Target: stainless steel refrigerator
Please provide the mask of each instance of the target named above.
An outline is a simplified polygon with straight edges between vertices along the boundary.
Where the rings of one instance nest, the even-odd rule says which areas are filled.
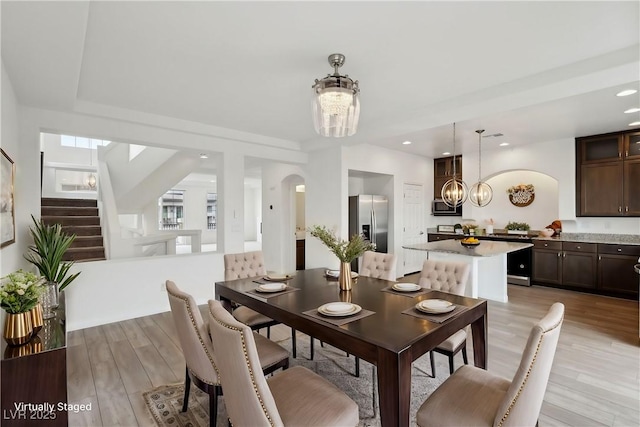
[[[389,222],[388,205],[388,201],[386,196],[374,195],[349,196],[349,238],[355,234],[363,234],[366,240],[376,245],[376,252],[387,253],[388,249],[387,243]],[[353,271],[358,271],[357,259],[352,265]]]

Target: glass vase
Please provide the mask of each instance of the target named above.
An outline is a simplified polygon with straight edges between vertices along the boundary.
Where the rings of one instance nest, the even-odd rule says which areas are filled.
[[[41,298],[41,301],[44,319],[49,319],[55,317],[55,311],[59,304],[58,285],[54,282],[45,282],[45,290]]]

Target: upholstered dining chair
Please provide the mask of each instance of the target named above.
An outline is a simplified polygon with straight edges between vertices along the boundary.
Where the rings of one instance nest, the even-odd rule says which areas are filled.
[[[225,281],[255,277],[263,276],[267,274],[262,251],[252,251],[243,253],[227,254],[224,255],[224,271]],[[256,311],[244,306],[237,306],[233,311],[233,315],[236,319],[245,324],[255,331],[267,327],[267,338],[270,338],[270,327],[280,323]],[[292,341],[292,354],[295,359],[297,355],[296,332],[292,327],[291,331]]]
[[[366,251],[361,258],[359,265],[359,276],[376,278],[391,281],[395,281],[397,277],[396,272],[397,257],[393,254],[382,253],[370,251]],[[355,376],[359,378],[360,368],[360,359],[356,356],[355,363]]]
[[[209,395],[210,425],[215,427],[217,415],[217,397],[222,394],[220,382],[220,371],[213,358],[214,347],[209,334],[208,322],[204,322],[201,314],[192,296],[180,290],[173,281],[167,280],[166,284],[172,315],[186,362],[185,389],[182,412],[187,410],[191,383],[192,379],[198,387]],[[259,359],[258,366],[267,374],[281,368],[286,370],[289,365],[289,354],[287,350],[259,334],[255,334],[254,340],[256,344]]]
[[[231,424],[235,426],[357,426],[359,421],[358,408],[357,404],[338,388],[317,374],[301,366],[297,366],[267,378],[260,372],[254,337],[249,327],[238,321],[224,309],[219,301],[209,300],[209,322],[211,334],[216,344],[214,359],[221,372],[220,376],[225,395],[225,403]]]
[[[397,257],[393,254],[381,253],[370,251],[366,251],[362,256],[359,268],[359,274],[366,277],[378,278],[384,280],[395,281],[397,277],[396,272]]]
[[[522,426],[535,426],[541,409],[563,321],[564,305],[560,303],[554,303],[544,317],[532,328],[517,371],[511,381],[497,376],[485,370],[471,366],[463,366],[452,375],[428,397],[417,412],[417,425],[421,427],[434,426],[493,426],[497,427]]]
[[[423,268],[420,274],[418,285],[424,288],[431,289],[458,295],[464,295],[466,286],[470,272],[470,268],[469,264],[458,262],[439,261],[426,259],[423,264]],[[461,350],[464,364],[468,364],[468,360],[466,348],[467,333],[466,328],[458,331],[441,343],[435,349],[430,352],[430,360],[432,372],[434,379],[436,375],[435,368],[434,352],[446,355],[448,357],[450,374],[454,373],[454,356]]]

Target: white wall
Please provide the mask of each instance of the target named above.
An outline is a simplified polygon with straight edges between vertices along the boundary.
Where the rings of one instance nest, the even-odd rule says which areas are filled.
[[[432,159],[406,154],[396,150],[389,150],[365,144],[342,148],[343,162],[342,169],[345,176],[351,170],[388,175],[362,179],[362,189],[365,193],[374,192],[378,194],[387,195],[389,199],[389,233],[388,240],[389,252],[396,254],[398,261],[398,273],[402,272],[403,258],[402,242],[403,200],[403,187],[405,183],[419,184],[423,186],[425,198],[425,218],[429,218],[430,210],[430,202],[433,197],[433,163]],[[342,226],[348,231],[348,198],[344,197],[341,202],[343,207]],[[345,177],[345,185],[348,190],[351,184],[355,190],[360,184],[359,179],[349,180]],[[309,193],[308,198],[312,198]]]
[[[244,225],[245,241],[258,241],[258,232],[259,232],[257,219],[261,214],[261,188],[253,188],[245,185],[244,202]]]
[[[39,217],[39,188],[40,184],[39,139],[32,145],[26,144],[20,133],[20,113],[13,87],[2,62],[1,83],[1,145],[6,154],[14,161],[15,168],[14,193],[15,227],[16,238],[14,243],[0,249],[1,276],[5,275],[20,268],[30,268],[31,264],[27,263],[22,256],[26,253],[31,240],[28,230],[32,223],[30,214],[35,212]]]
[[[526,171],[509,171],[494,176],[485,180],[493,189],[494,196],[490,204],[481,208],[469,206],[465,211],[468,216],[473,219],[483,228],[486,224],[488,219],[493,218],[495,228],[503,229],[509,221],[529,223],[532,230],[540,230],[559,218],[558,182],[553,178],[538,172]],[[535,199],[531,205],[524,207],[514,206],[508,199],[507,188],[519,184],[533,184],[535,189]],[[472,181],[467,184],[473,185]]]
[[[562,222],[564,232],[579,232],[625,234],[640,234],[640,218],[576,218],[575,213],[575,139],[556,140],[527,145],[487,151],[483,151],[482,173],[484,177],[491,177],[505,171],[516,170],[526,170],[539,172],[555,179],[558,183],[558,217]],[[463,179],[468,183],[472,184],[478,179],[477,154],[463,155]],[[530,209],[542,218],[539,223],[544,223],[550,214],[544,210],[545,206],[534,201]],[[486,217],[485,213],[478,214],[468,201],[463,207],[463,218]]]
[[[305,215],[307,227],[318,225],[323,225],[335,231],[337,235],[344,239],[348,238],[348,170],[344,165],[341,146],[335,146],[313,152],[305,169],[306,173],[305,186]],[[307,269],[326,267],[336,269],[339,265],[339,261],[319,240],[308,236],[305,242],[305,265]]]
[[[292,212],[294,187],[291,193],[291,179],[294,178],[307,186],[306,174],[300,166],[271,162],[262,167],[262,246],[267,269],[272,271],[287,272],[295,271],[295,212]]]

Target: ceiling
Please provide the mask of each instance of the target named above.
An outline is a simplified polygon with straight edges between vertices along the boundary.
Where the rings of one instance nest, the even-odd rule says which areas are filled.
[[[270,137],[268,142],[310,151],[331,144],[368,143],[434,158],[451,149],[451,123],[457,122],[458,153],[478,149],[475,129],[484,128],[487,134],[503,133],[503,137],[487,138],[483,148],[490,149],[505,141],[513,146],[627,129],[640,113],[624,114],[623,110],[640,106],[639,94],[623,98],[614,96],[620,89],[640,87],[640,2],[626,2],[268,2],[1,2],[2,60],[21,104],[50,109],[126,117],[133,121],[143,113],[211,126],[213,134],[231,130]],[[351,138],[327,139],[314,134],[311,117],[311,85],[331,71],[326,56],[335,52],[347,55],[342,71],[361,83],[361,114],[359,132]]]

